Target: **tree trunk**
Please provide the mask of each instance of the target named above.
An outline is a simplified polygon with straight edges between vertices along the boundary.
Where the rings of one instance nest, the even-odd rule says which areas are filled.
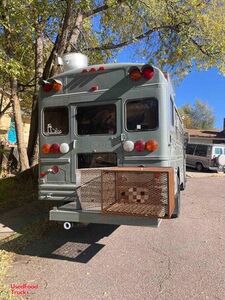
[[[43,72],[43,41],[42,30],[43,24],[38,23],[35,25],[36,31],[36,38],[35,59],[35,91],[33,97],[31,120],[29,136],[28,149],[28,155],[30,166],[33,166],[38,163],[38,99],[39,85],[39,81],[42,76]]]
[[[76,46],[80,33],[82,29],[83,21],[83,12],[82,14],[79,10],[76,19],[74,28],[68,41],[68,42],[66,50],[67,53],[72,51],[73,48],[77,48]]]
[[[23,171],[29,168],[29,164],[26,147],[25,148],[23,133],[23,124],[22,120],[20,104],[19,99],[17,92],[17,79],[12,77],[11,82],[11,98],[13,109],[14,117],[15,121],[15,125],[17,137],[17,144],[21,169],[21,171]]]

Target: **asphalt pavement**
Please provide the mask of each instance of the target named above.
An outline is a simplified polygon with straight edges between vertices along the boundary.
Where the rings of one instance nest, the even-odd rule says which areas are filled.
[[[163,220],[158,228],[122,226],[92,225],[76,228],[68,232],[59,227],[52,228],[43,238],[32,243],[17,255],[7,278],[7,283],[9,287],[14,285],[13,292],[26,290],[25,299],[44,300],[72,300],[113,299],[117,300],[156,299],[174,300],[179,299],[225,299],[225,176],[221,177],[188,178],[186,190],[181,194],[182,200],[182,211],[179,219]]]

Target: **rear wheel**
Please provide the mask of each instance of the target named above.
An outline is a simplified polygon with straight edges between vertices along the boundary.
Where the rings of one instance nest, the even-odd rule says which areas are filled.
[[[197,171],[201,172],[203,169],[203,165],[201,163],[197,163],[196,166]]]
[[[180,179],[177,175],[177,191],[175,195],[175,208],[173,213],[171,217],[174,218],[175,218],[179,217],[180,211]]]

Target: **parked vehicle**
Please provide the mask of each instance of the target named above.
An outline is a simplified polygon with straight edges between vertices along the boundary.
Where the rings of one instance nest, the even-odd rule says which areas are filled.
[[[50,211],[50,219],[65,222],[64,227],[69,230],[71,222],[101,223],[158,226],[160,218],[178,217],[180,207],[180,190],[185,188],[185,167],[184,130],[182,122],[174,102],[174,92],[168,75],[163,74],[161,70],[150,65],[121,63],[88,66],[81,54],[68,54],[64,60],[66,71],[42,83],[39,104],[40,167],[39,196],[40,200],[51,200],[65,204]]]
[[[186,165],[189,167],[195,168],[199,171],[203,171],[205,169],[219,171],[224,171],[225,169],[225,144],[196,144],[192,143],[194,144],[188,144],[186,150]]]

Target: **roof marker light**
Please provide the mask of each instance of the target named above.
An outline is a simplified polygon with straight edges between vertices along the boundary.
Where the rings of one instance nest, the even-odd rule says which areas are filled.
[[[101,65],[98,69],[98,71],[104,71],[106,69],[102,66]]]
[[[95,86],[92,86],[90,90],[93,92],[98,90],[99,89],[98,85],[93,85]]]
[[[92,67],[89,71],[90,72],[96,72],[96,68]]]

